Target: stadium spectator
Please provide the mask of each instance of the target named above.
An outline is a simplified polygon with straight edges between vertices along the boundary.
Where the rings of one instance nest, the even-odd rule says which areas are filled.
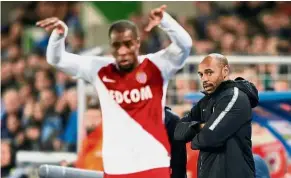
[[[50,89],[53,88],[54,90],[54,79],[55,81],[54,75],[51,71],[47,70],[40,70],[35,73],[35,78],[34,82],[35,81],[34,85],[37,91],[37,92],[41,92],[46,89]]]
[[[7,61],[3,61],[1,65],[1,95],[3,95],[3,94],[7,89],[12,88],[16,88],[16,81],[14,79],[12,71],[12,67],[13,67],[12,63],[11,63]]]
[[[34,99],[34,95],[33,92],[34,94],[32,83],[31,85],[30,81],[27,80],[20,86],[19,91],[19,95],[21,102],[22,106],[26,104],[28,102],[32,101]]]
[[[17,115],[13,114],[12,114],[7,117],[7,124],[6,122],[7,128],[5,129],[1,129],[1,139],[6,139],[11,141],[12,147],[13,145],[15,149],[21,149],[23,145],[24,141],[24,134],[22,128],[22,126],[20,120]]]
[[[262,157],[256,154],[253,155],[255,164],[256,174],[255,178],[270,178],[270,174],[267,163],[262,159]]]
[[[17,92],[18,91],[14,89],[10,89],[8,90],[4,93],[3,100],[5,108],[4,113],[8,115],[9,114],[15,114],[19,112],[21,108],[20,102],[19,104],[18,100],[19,96]]]
[[[68,120],[60,139],[62,141],[63,145],[63,149],[69,151],[76,151],[77,135],[78,132],[77,127],[77,92],[75,88],[70,88],[66,93],[66,101],[69,107],[71,112],[69,114]]]
[[[4,93],[3,100],[4,107],[1,111],[2,116],[1,117],[1,133],[4,132],[9,132],[7,126],[7,118],[12,115],[16,115],[19,118],[23,117],[22,116],[22,111],[21,106],[19,101],[18,103],[19,94],[18,96],[17,90],[13,89],[9,89]]]
[[[13,150],[11,143],[10,144],[9,140],[2,140],[1,138],[1,177],[9,177],[9,176],[14,168],[15,168],[15,150]]]
[[[102,153],[101,155],[102,147],[102,140],[103,142],[102,135],[102,117],[100,108],[97,106],[93,106],[89,107],[85,114],[85,118],[84,123],[85,128],[87,137],[83,140],[81,151],[78,155],[78,158],[74,165],[78,168],[92,170],[102,171],[104,170],[103,166]]]
[[[1,129],[1,135],[2,139],[4,136],[4,138],[13,139],[15,136],[21,125],[21,124],[19,120],[15,114],[10,114],[9,116],[8,114],[6,125],[7,125],[7,129]]]
[[[189,77],[187,77],[182,74],[177,74],[175,78],[175,82],[174,84],[175,88],[174,93],[169,93],[168,100],[169,103],[182,104],[185,102],[184,98],[185,94],[186,94],[192,91],[196,91],[198,87],[196,81],[192,79]]]
[[[41,141],[42,147],[46,149],[47,150],[53,150],[53,140],[55,140],[61,132],[63,127],[61,118],[57,112],[55,110],[56,99],[56,95],[54,91],[53,90],[45,89],[40,94],[40,101],[39,105],[43,111],[43,119],[41,135]]]
[[[60,97],[63,95],[68,86],[69,85],[73,83],[69,77],[69,76],[64,73],[60,71],[59,71],[55,73],[57,74],[55,76],[56,80],[56,88],[57,96]]]
[[[75,30],[72,35],[71,38],[68,38],[68,44],[69,46],[68,51],[69,51],[75,54],[79,54],[81,52],[85,49],[84,36],[84,32],[80,30]]]
[[[25,134],[25,140],[22,148],[23,150],[32,151],[40,151],[42,149],[41,146],[41,141],[40,143],[41,135],[41,125],[38,123],[32,120],[30,120],[26,125],[24,132]]]
[[[274,85],[274,90],[277,91],[288,91],[290,87],[287,85],[289,85],[287,81],[285,80],[277,80]]]

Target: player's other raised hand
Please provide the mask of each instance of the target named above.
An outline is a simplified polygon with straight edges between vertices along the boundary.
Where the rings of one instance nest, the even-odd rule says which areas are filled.
[[[163,17],[163,14],[167,6],[165,5],[163,5],[158,8],[153,9],[150,13],[149,16],[149,22],[148,24],[144,30],[147,32],[148,32],[153,28],[158,25],[159,25]]]
[[[57,29],[57,33],[61,35],[63,35],[65,32],[66,26],[64,22],[60,20],[56,17],[50,17],[52,18],[47,18],[43,20],[37,22],[36,25],[37,26],[43,28],[47,31],[49,32],[55,29]]]

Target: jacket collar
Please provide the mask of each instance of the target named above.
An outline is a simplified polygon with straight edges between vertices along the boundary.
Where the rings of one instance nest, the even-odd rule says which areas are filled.
[[[209,94],[204,91],[201,91],[201,93],[205,94],[207,96],[213,96],[221,92],[222,91],[223,91],[228,88],[234,87],[235,85],[234,81],[232,80],[226,80],[228,81],[223,81],[216,89],[213,93]]]

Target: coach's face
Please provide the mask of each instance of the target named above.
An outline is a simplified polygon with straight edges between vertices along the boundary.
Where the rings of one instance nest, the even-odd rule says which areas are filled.
[[[202,85],[204,89],[205,92],[209,94],[213,93],[215,90],[221,83],[225,79],[228,74],[228,68],[227,66],[223,66],[218,60],[211,58],[213,57],[208,56],[199,64],[198,69],[198,74],[202,83]]]
[[[116,62],[120,70],[128,72],[132,71],[137,65],[138,63],[138,55],[140,46],[140,42],[138,38],[135,36],[131,30],[126,30],[123,32],[112,31],[111,35],[110,36],[110,41],[111,49],[112,53],[116,60]]]

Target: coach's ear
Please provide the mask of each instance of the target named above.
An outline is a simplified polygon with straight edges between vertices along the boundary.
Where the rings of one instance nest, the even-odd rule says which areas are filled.
[[[223,72],[222,70],[223,74],[223,78],[227,77],[228,75],[229,77],[230,69],[229,71],[229,66],[227,65],[223,67]]]
[[[141,45],[141,41],[140,37],[137,37],[136,42],[137,40],[137,46],[139,49]]]

